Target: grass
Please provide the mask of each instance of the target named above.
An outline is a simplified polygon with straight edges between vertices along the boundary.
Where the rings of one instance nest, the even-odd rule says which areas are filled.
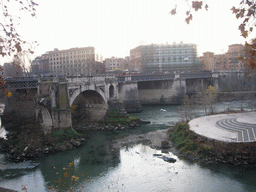
[[[139,118],[133,116],[129,116],[125,114],[123,114],[116,110],[112,110],[110,111],[109,111],[107,115],[104,119],[99,121],[100,124],[106,124],[115,125],[119,124],[121,125],[125,125],[136,122],[139,122]]]
[[[189,130],[189,126],[188,124],[184,122],[181,122],[169,130],[169,136],[171,140],[175,143],[176,148],[177,148],[183,153],[188,155],[205,157],[206,156],[214,152],[214,148],[211,143],[206,143],[200,136]]]

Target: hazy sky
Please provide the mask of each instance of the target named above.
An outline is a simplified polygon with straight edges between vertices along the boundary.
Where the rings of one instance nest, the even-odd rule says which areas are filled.
[[[167,42],[171,44],[174,42],[193,43],[198,45],[198,53],[199,57],[204,51],[211,51],[216,53],[222,53],[226,52],[229,44],[244,43],[245,39],[241,37],[237,27],[239,23],[230,9],[234,5],[238,5],[241,0],[206,0],[209,6],[209,11],[199,11],[194,14],[191,24],[187,25],[185,22],[185,11],[181,11],[183,4],[179,4],[178,15],[172,17],[169,13],[176,2],[183,2],[179,0],[83,0],[37,0],[38,4],[36,18],[24,17],[21,21],[19,28],[21,34],[27,40],[35,40],[39,42],[39,46],[36,49],[36,55],[40,55],[55,48],[62,49],[68,49],[74,47],[84,47],[91,46],[95,47],[96,53],[101,54],[105,58],[113,56],[118,57],[128,56],[130,49],[142,44],[159,44]]]

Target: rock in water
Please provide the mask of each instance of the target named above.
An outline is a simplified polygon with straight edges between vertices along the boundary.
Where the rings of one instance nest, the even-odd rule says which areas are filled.
[[[177,160],[171,157],[169,157],[163,156],[163,160],[167,162],[173,163],[177,162],[175,161]]]

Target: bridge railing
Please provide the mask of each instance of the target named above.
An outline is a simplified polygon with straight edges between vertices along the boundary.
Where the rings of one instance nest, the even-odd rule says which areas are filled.
[[[184,78],[188,79],[195,78],[211,78],[212,76],[212,72],[200,72],[196,73],[182,73],[180,74],[180,78]]]
[[[176,78],[174,74],[165,74],[163,75],[140,75],[119,76],[117,78],[118,82],[133,81],[147,81],[164,80],[168,80]]]
[[[111,80],[116,80],[116,76],[112,75],[99,75],[97,76],[89,76],[73,77],[69,77],[67,78],[69,83],[74,83],[81,82],[86,83],[86,82],[90,83],[95,82],[103,82]]]
[[[8,89],[26,89],[37,88],[38,84],[38,80],[36,79],[30,80],[32,79],[28,80],[30,79],[23,80],[19,79],[19,80],[6,81],[5,86]]]

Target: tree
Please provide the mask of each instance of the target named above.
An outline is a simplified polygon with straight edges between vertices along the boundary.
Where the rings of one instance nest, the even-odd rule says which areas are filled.
[[[39,5],[33,0],[1,0],[0,3],[2,7],[2,13],[0,13],[4,17],[0,21],[0,54],[3,58],[4,57],[8,55],[14,57],[14,61],[18,59],[19,55],[24,49],[25,45],[26,45],[30,44],[21,37],[16,29],[16,28],[19,23],[20,17],[14,14],[11,13],[15,12],[20,11],[29,13],[32,17],[35,17],[35,13],[36,11],[35,7]],[[1,77],[0,82],[1,82],[0,86],[1,90],[7,93],[9,92],[5,89],[4,84],[3,77]],[[32,47],[26,48],[29,53],[33,54],[32,46],[33,42],[30,46]],[[3,71],[3,67],[0,70]]]
[[[19,35],[19,34],[16,29],[16,26],[20,23],[18,22],[20,18],[15,15],[11,14],[13,10],[13,6],[18,8],[18,10],[28,12],[33,17],[35,17],[35,13],[36,11],[35,7],[39,5],[32,0],[1,0],[0,3],[2,7],[2,11],[3,17],[2,21],[0,21],[1,32],[0,35],[0,55],[3,57],[7,55],[11,56],[12,55],[17,56],[17,54],[23,50],[22,46],[28,43]],[[31,53],[33,53],[34,52],[30,49],[27,50]]]

